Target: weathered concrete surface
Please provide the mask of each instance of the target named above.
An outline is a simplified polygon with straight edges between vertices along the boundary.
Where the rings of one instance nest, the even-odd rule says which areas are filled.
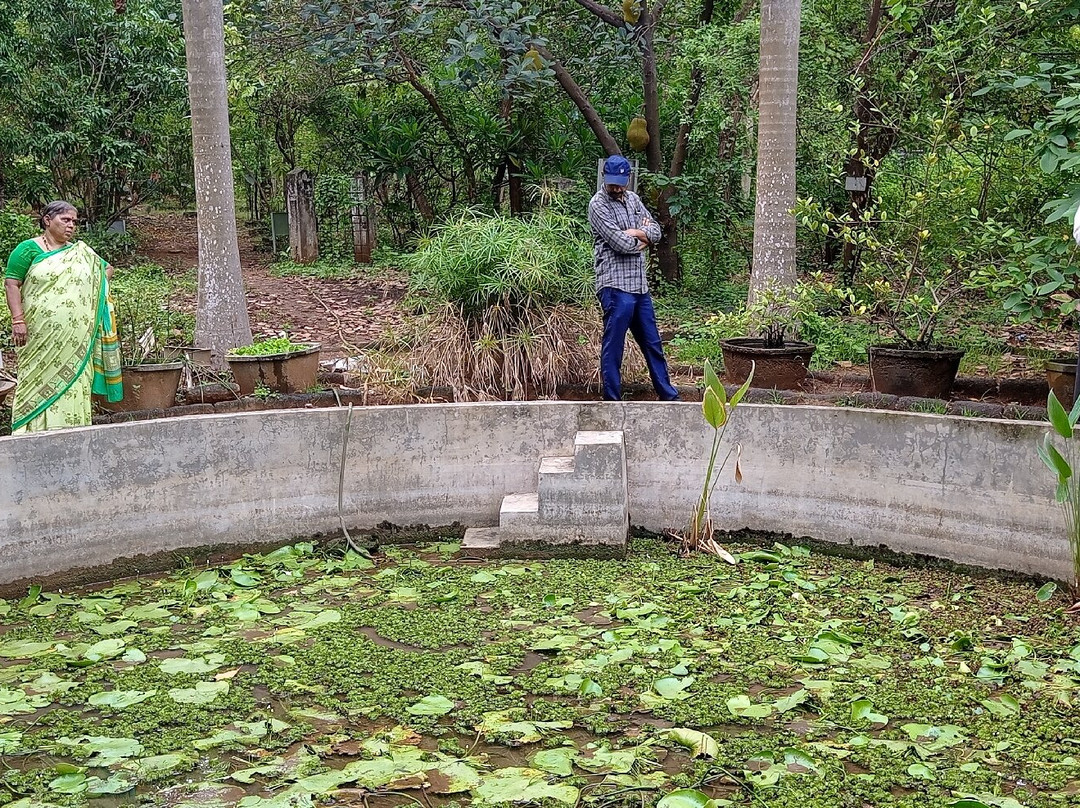
[[[345,410],[294,410],[138,422],[0,439],[0,584],[142,554],[224,542],[274,541],[337,529],[337,484]],[[720,529],[753,528],[933,555],[963,563],[1063,578],[1071,568],[1061,515],[1052,500],[1053,480],[1033,451],[1046,424],[851,409],[754,405],[740,407],[728,436],[743,443],[743,485],[735,485],[727,472],[716,491],[713,518]],[[504,494],[536,490],[540,457],[561,455],[578,430],[624,430],[631,523],[656,531],[684,524],[699,492],[711,436],[697,404],[530,402],[361,408],[353,412],[344,508],[349,528],[364,529],[381,523],[495,525]]]
[[[509,556],[519,550],[529,550],[531,557],[543,557],[550,551],[551,557],[625,557],[630,524],[624,434],[620,431],[578,431],[574,438],[574,455],[570,457],[543,457],[539,462],[537,492],[508,494],[502,500],[497,528],[473,528],[466,530],[461,548],[472,554]]]

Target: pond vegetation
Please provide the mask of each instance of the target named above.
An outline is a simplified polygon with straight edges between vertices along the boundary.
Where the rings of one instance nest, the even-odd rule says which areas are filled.
[[[735,567],[705,554],[679,559],[671,545],[638,538],[627,561],[476,562],[461,558],[455,541],[387,551],[372,560],[300,543],[212,569],[192,569],[80,592],[49,593],[33,587],[24,599],[0,603],[0,751],[4,764],[0,787],[12,807],[153,804],[273,808],[321,803],[432,807],[524,803],[548,806],[859,806],[1052,806],[1074,804],[1080,794],[1080,725],[1075,704],[1080,686],[1080,625],[1064,613],[1065,599],[1049,586],[822,555],[802,547],[734,545]]]

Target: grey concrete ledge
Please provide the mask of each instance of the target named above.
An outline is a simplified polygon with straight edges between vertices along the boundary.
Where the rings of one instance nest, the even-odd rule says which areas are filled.
[[[0,439],[0,584],[109,563],[119,559],[210,545],[267,543],[338,530],[338,476],[347,410],[337,408],[206,415],[116,424]],[[727,437],[742,444],[743,483],[737,486],[726,471],[716,491],[713,518],[719,530],[747,528],[928,555],[961,563],[1062,579],[1071,570],[1062,517],[1052,499],[1054,481],[1033,450],[1048,426],[1040,423],[829,407],[760,405],[740,407]],[[353,409],[343,511],[350,529],[365,530],[382,524],[490,526],[496,524],[503,495],[536,490],[539,457],[570,454],[577,430],[625,431],[631,522],[653,531],[682,527],[699,494],[711,436],[696,403],[521,402],[511,403],[383,406]]]

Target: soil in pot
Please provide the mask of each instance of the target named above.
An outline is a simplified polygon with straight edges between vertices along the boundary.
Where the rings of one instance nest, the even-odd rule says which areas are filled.
[[[800,389],[807,375],[809,365],[816,346],[807,342],[787,341],[782,348],[765,348],[763,338],[738,338],[720,341],[723,356],[725,376],[731,384],[742,384],[754,367],[753,388],[795,390]]]
[[[127,366],[122,369],[123,387],[123,399],[118,402],[107,402],[100,398],[98,400],[102,408],[109,412],[128,412],[152,409],[166,409],[175,405],[177,392],[184,364],[178,361],[162,364],[150,364]]]
[[[242,395],[252,395],[260,385],[276,393],[289,394],[304,392],[315,385],[318,375],[320,343],[313,343],[298,351],[260,356],[244,356],[228,355],[226,359]]]
[[[872,346],[868,349],[872,392],[903,396],[912,396],[945,400],[949,399],[964,351],[951,349],[915,350],[896,345]]]
[[[1066,410],[1071,410],[1074,403],[1074,395],[1076,376],[1076,357],[1063,356],[1047,362],[1045,368],[1047,382],[1049,389],[1053,391],[1060,402]]]

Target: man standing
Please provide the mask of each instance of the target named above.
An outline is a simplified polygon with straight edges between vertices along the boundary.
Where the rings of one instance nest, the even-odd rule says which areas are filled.
[[[588,215],[594,242],[594,259],[597,295],[602,309],[604,328],[601,351],[601,371],[604,400],[622,400],[621,369],[624,352],[626,332],[630,331],[644,354],[653,386],[659,399],[665,401],[679,400],[678,393],[670,381],[646,276],[644,253],[647,247],[660,239],[661,231],[637,195],[627,189],[631,170],[630,163],[619,154],[607,158],[604,164],[604,188],[595,194],[589,204]]]

